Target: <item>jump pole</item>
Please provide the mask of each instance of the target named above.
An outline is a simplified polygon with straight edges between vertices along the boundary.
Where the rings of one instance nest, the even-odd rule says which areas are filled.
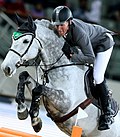
[[[1,127],[0,130],[0,137],[42,137],[40,136],[31,134],[19,131],[7,128]]]
[[[21,137],[23,136],[18,136],[6,133],[2,132],[0,132],[0,137]]]

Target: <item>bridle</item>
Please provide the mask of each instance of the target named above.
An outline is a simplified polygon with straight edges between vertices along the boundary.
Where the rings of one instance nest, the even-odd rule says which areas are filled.
[[[16,54],[20,57],[20,62],[16,64],[16,66],[17,68],[21,66],[27,66],[25,67],[30,66],[35,66],[36,68],[36,74],[37,72],[37,67],[40,66],[40,67],[43,72],[43,79],[44,77],[43,82],[44,85],[49,82],[44,82],[49,80],[45,80],[48,78],[48,76],[47,76],[49,71],[53,69],[59,68],[60,67],[64,67],[62,66],[58,66],[54,67],[55,64],[61,59],[64,54],[64,53],[59,57],[58,58],[54,63],[48,64],[46,66],[49,66],[49,70],[48,68],[47,70],[42,67],[43,66],[44,66],[46,65],[39,65],[36,61],[37,59],[38,61],[39,56],[39,52],[41,51],[39,51],[37,56],[36,59],[32,64],[29,64],[26,60],[22,60],[23,56],[27,53],[32,44],[32,43],[35,38],[38,42],[41,48],[43,48],[41,43],[39,39],[36,37],[34,33],[23,33],[25,34],[21,34],[19,37],[15,38],[13,37],[14,40],[18,40],[18,39],[27,35],[31,35],[32,37],[32,38],[26,50],[21,54],[19,53],[15,50],[11,48],[8,50],[14,52]]]
[[[15,50],[11,48],[8,50],[14,52],[16,54],[20,57],[20,61],[23,63],[25,61],[22,60],[23,56],[27,53],[32,44],[33,40],[36,39],[39,43],[40,47],[43,48],[41,43],[39,39],[34,35],[36,34],[30,33],[25,33],[23,34],[17,38],[15,38],[13,37],[14,40],[18,40],[18,39],[27,35],[31,35],[32,37],[32,38],[27,48],[24,52],[24,53],[21,54],[19,53]]]

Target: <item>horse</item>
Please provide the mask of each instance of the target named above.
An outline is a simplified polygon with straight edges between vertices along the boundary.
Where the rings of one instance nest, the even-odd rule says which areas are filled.
[[[30,64],[37,67],[36,68],[37,75],[35,80],[27,71],[21,72],[19,76],[19,81],[17,90],[16,101],[18,104],[17,110],[18,114],[18,118],[22,120],[26,119],[30,113],[32,127],[36,131],[34,132],[39,132],[42,127],[42,121],[39,115],[39,107],[40,103],[37,104],[36,108],[34,100],[37,99],[37,102],[43,101],[44,106],[47,112],[47,116],[53,120],[60,130],[71,137],[72,129],[75,124],[82,127],[82,137],[120,137],[120,133],[119,129],[120,125],[120,113],[119,110],[115,117],[114,122],[110,127],[110,129],[101,131],[98,130],[98,120],[99,112],[97,107],[92,103],[91,99],[89,100],[85,92],[85,84],[84,79],[87,68],[84,65],[74,64],[66,57],[62,51],[62,48],[65,42],[63,38],[58,36],[58,35],[53,28],[50,21],[45,19],[38,20],[37,18],[35,21],[31,18],[33,17],[28,16],[27,20],[23,20],[23,19],[17,16],[16,19],[18,25],[18,29],[13,33],[12,40],[12,45],[5,58],[1,65],[1,68],[5,75],[8,77],[15,75],[16,70],[23,65],[29,66]],[[25,104],[24,89],[25,84],[32,96],[31,106],[29,111]],[[78,110],[78,106],[80,106],[88,116],[84,118],[80,119],[76,122],[77,114]],[[38,96],[38,98],[35,97]]]

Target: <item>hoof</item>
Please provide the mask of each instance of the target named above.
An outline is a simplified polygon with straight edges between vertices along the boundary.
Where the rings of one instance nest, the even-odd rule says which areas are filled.
[[[42,122],[40,118],[36,117],[32,119],[31,120],[32,126],[34,130],[36,133],[40,131],[42,127]]]
[[[17,115],[20,120],[25,120],[28,116],[29,112],[28,114],[28,110],[25,104],[23,103],[22,103],[18,105],[17,111]]]

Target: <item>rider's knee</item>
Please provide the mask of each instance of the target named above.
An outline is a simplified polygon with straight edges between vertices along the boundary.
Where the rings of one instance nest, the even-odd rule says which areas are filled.
[[[104,80],[104,76],[97,74],[98,75],[94,75],[94,78],[95,84],[99,84],[103,82]]]

